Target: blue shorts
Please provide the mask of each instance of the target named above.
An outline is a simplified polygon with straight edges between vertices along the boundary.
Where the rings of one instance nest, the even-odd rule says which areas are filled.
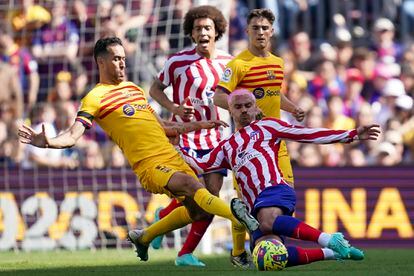
[[[203,150],[197,150],[191,149],[187,147],[182,148],[187,151],[190,155],[192,155],[197,158],[200,158],[205,155],[209,153],[213,149]],[[225,177],[227,176],[227,169],[220,169],[220,170],[209,172],[210,173],[218,173]],[[200,178],[203,175],[199,175]],[[206,174],[208,174],[207,172]]]
[[[296,194],[293,188],[288,185],[284,184],[280,184],[267,188],[259,194],[254,203],[253,209],[251,213],[255,218],[258,212],[261,208],[272,207],[277,207],[282,210],[284,215],[292,215],[295,210],[296,200]]]

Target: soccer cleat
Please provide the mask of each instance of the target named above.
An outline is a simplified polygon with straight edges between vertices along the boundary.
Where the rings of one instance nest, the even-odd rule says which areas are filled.
[[[148,256],[148,246],[143,244],[139,242],[140,237],[144,234],[144,230],[140,229],[135,229],[137,230],[132,230],[128,232],[128,234],[127,239],[132,243],[133,243],[136,249],[135,252],[137,253],[137,257],[139,257],[141,261],[147,261],[149,257]]]
[[[244,252],[237,256],[233,256],[231,251],[230,254],[230,262],[234,265],[232,266],[237,267],[245,269],[252,267],[252,263],[250,257],[250,256],[245,250]]]
[[[156,237],[151,241],[151,244],[152,248],[156,249],[160,249],[162,244],[162,242],[164,235],[160,235]],[[154,223],[160,220],[160,219],[159,215],[160,211],[164,208],[160,207],[158,208],[157,208],[154,215],[154,219],[153,223]]]
[[[344,258],[346,259],[359,261],[364,259],[364,253],[363,251],[359,249],[354,247],[350,247],[349,257],[348,258]],[[336,252],[334,252],[334,255],[337,260],[345,260]]]
[[[249,212],[247,207],[243,201],[241,199],[237,198],[233,198],[230,204],[232,213],[239,221],[240,222],[251,232],[255,231],[259,227],[259,223]]]
[[[190,254],[185,254],[176,258],[175,263],[176,266],[192,266],[201,267],[205,267],[206,265],[202,262],[195,256],[193,254],[189,253]]]
[[[333,250],[340,258],[341,259],[349,259],[350,257],[350,246],[348,241],[344,238],[343,234],[338,232],[331,235],[331,239],[330,239],[327,247]]]

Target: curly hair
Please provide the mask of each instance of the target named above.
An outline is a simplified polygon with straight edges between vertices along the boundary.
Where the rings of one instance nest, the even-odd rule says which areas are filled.
[[[214,23],[217,34],[215,41],[219,40],[225,32],[227,27],[227,22],[220,10],[213,6],[207,5],[203,5],[201,6],[195,7],[189,10],[185,16],[183,26],[184,34],[190,36],[192,40],[192,32],[195,19],[207,18],[211,19]]]
[[[272,26],[275,20],[275,16],[273,12],[269,9],[264,9],[264,8],[262,9],[254,9],[250,11],[247,17],[247,24],[249,24],[251,20],[255,17],[262,17],[267,19]]]

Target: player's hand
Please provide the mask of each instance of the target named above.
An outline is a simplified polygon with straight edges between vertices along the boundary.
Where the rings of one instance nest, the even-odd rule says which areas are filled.
[[[32,128],[23,124],[18,130],[18,135],[21,143],[30,144],[36,146],[36,147],[45,148],[49,146],[49,142],[47,137],[46,137],[44,124],[42,124],[42,130],[40,133],[36,133]]]
[[[292,114],[298,122],[304,121],[303,120],[305,116],[305,112],[299,107],[296,107],[293,113]]]
[[[374,125],[365,126],[361,126],[357,128],[358,139],[361,140],[377,140],[380,133],[380,126],[376,124],[372,124]]]
[[[210,120],[208,121],[201,121],[197,122],[199,125],[201,129],[210,129],[220,127],[229,127],[229,126],[226,122],[219,120]]]
[[[194,117],[195,112],[194,107],[188,104],[190,101],[190,97],[188,97],[182,101],[180,105],[177,106],[174,112],[174,114],[180,116],[183,120],[184,121],[191,121]]]

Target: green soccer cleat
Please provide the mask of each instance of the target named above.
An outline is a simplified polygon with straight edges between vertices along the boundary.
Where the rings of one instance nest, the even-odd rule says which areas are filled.
[[[341,259],[349,259],[350,257],[350,246],[348,241],[344,238],[343,234],[338,232],[331,235],[331,239],[330,239],[327,247],[333,250],[340,258]]]
[[[127,239],[132,243],[133,243],[136,249],[137,257],[139,257],[141,261],[147,261],[149,257],[148,254],[148,246],[143,244],[139,241],[140,237],[144,234],[144,230],[140,229],[135,229],[137,230],[132,230],[128,232],[128,234]]]
[[[175,263],[176,266],[190,266],[201,267],[205,267],[206,265],[202,262],[195,256],[193,254],[189,253],[190,254],[185,254],[176,258]]]
[[[237,198],[233,198],[231,201],[230,205],[232,213],[240,223],[241,223],[246,227],[249,232],[252,232],[259,228],[259,222],[250,214],[246,205],[241,199]]]
[[[164,235],[160,235],[156,237],[151,241],[151,244],[152,248],[156,249],[160,249],[162,244],[162,242]],[[160,220],[159,214],[163,207],[158,207],[160,208],[157,208],[154,215],[154,219],[153,223],[154,223]]]
[[[352,260],[359,261],[364,259],[364,253],[363,251],[359,249],[354,247],[350,247],[349,257],[344,259],[336,252],[334,252],[334,255],[337,260]]]

